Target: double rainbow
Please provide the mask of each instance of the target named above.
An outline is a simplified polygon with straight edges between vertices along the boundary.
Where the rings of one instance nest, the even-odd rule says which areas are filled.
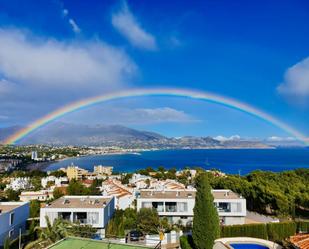
[[[51,122],[60,118],[67,114],[77,111],[84,108],[108,101],[133,97],[150,96],[175,96],[206,101],[223,105],[249,114],[265,121],[275,126],[280,128],[290,134],[297,139],[309,145],[309,142],[303,134],[272,116],[260,110],[242,102],[220,95],[207,92],[195,91],[185,89],[161,88],[156,88],[154,89],[136,89],[117,92],[102,95],[88,98],[71,103],[60,108],[38,119],[26,127],[9,136],[4,142],[6,144],[14,144],[39,128],[50,123]]]

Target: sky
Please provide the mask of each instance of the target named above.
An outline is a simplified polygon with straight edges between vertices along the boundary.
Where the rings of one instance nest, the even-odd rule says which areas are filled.
[[[44,115],[69,103],[89,97],[127,89],[164,87],[183,88],[216,93],[241,101],[264,111],[286,123],[309,137],[309,2],[304,0],[262,1],[231,1],[227,0],[213,1],[147,1],[137,0],[133,1],[31,0],[26,1],[0,0],[0,127],[19,125],[25,126]],[[66,116],[58,121],[92,124],[119,124],[143,130],[150,130],[169,136],[208,135],[226,138],[239,137],[289,139],[290,134],[247,114],[214,103],[171,97],[140,97],[104,103]]]

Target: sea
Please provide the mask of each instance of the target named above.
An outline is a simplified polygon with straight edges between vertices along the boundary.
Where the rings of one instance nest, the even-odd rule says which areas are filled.
[[[114,166],[114,171],[121,172],[131,172],[148,167],[156,168],[162,166],[168,169],[174,167],[178,170],[187,167],[200,167],[206,169],[216,169],[229,174],[236,174],[245,175],[253,171],[258,170],[278,172],[300,168],[309,168],[309,148],[298,148],[288,149],[203,149],[169,150],[146,151],[133,154],[121,154],[95,155],[71,158],[55,162],[49,165],[45,170],[47,171],[56,170],[62,167],[66,167],[72,164],[91,171],[93,170],[94,165]]]

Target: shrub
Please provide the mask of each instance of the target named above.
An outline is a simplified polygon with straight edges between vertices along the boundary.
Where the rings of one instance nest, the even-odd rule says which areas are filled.
[[[192,249],[193,247],[191,246],[192,242],[192,237],[188,235],[186,235],[188,236],[184,235],[180,237],[180,243],[181,249]]]
[[[296,223],[294,222],[281,222],[279,223],[268,223],[267,225],[268,239],[273,241],[280,242],[286,238],[295,234],[296,232]]]
[[[221,226],[221,237],[241,237],[239,236],[254,237],[263,239],[267,239],[267,228],[265,224],[248,224],[244,225],[237,225],[225,226]]]
[[[305,233],[309,233],[309,222],[307,221],[298,221],[297,224],[297,232]]]

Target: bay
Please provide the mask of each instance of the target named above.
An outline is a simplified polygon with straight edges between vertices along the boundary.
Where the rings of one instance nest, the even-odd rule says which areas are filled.
[[[136,154],[123,154],[87,156],[67,159],[53,163],[44,170],[55,170],[73,164],[82,168],[92,171],[94,165],[99,165],[114,166],[114,171],[123,172],[132,172],[136,170],[148,167],[156,168],[162,166],[168,169],[173,167],[180,169],[187,167],[201,167],[205,169],[218,169],[226,173],[233,174],[247,174],[255,170],[273,171],[277,172],[299,168],[309,168],[309,148],[298,148],[296,149],[202,149],[180,150],[169,150],[147,151]]]

